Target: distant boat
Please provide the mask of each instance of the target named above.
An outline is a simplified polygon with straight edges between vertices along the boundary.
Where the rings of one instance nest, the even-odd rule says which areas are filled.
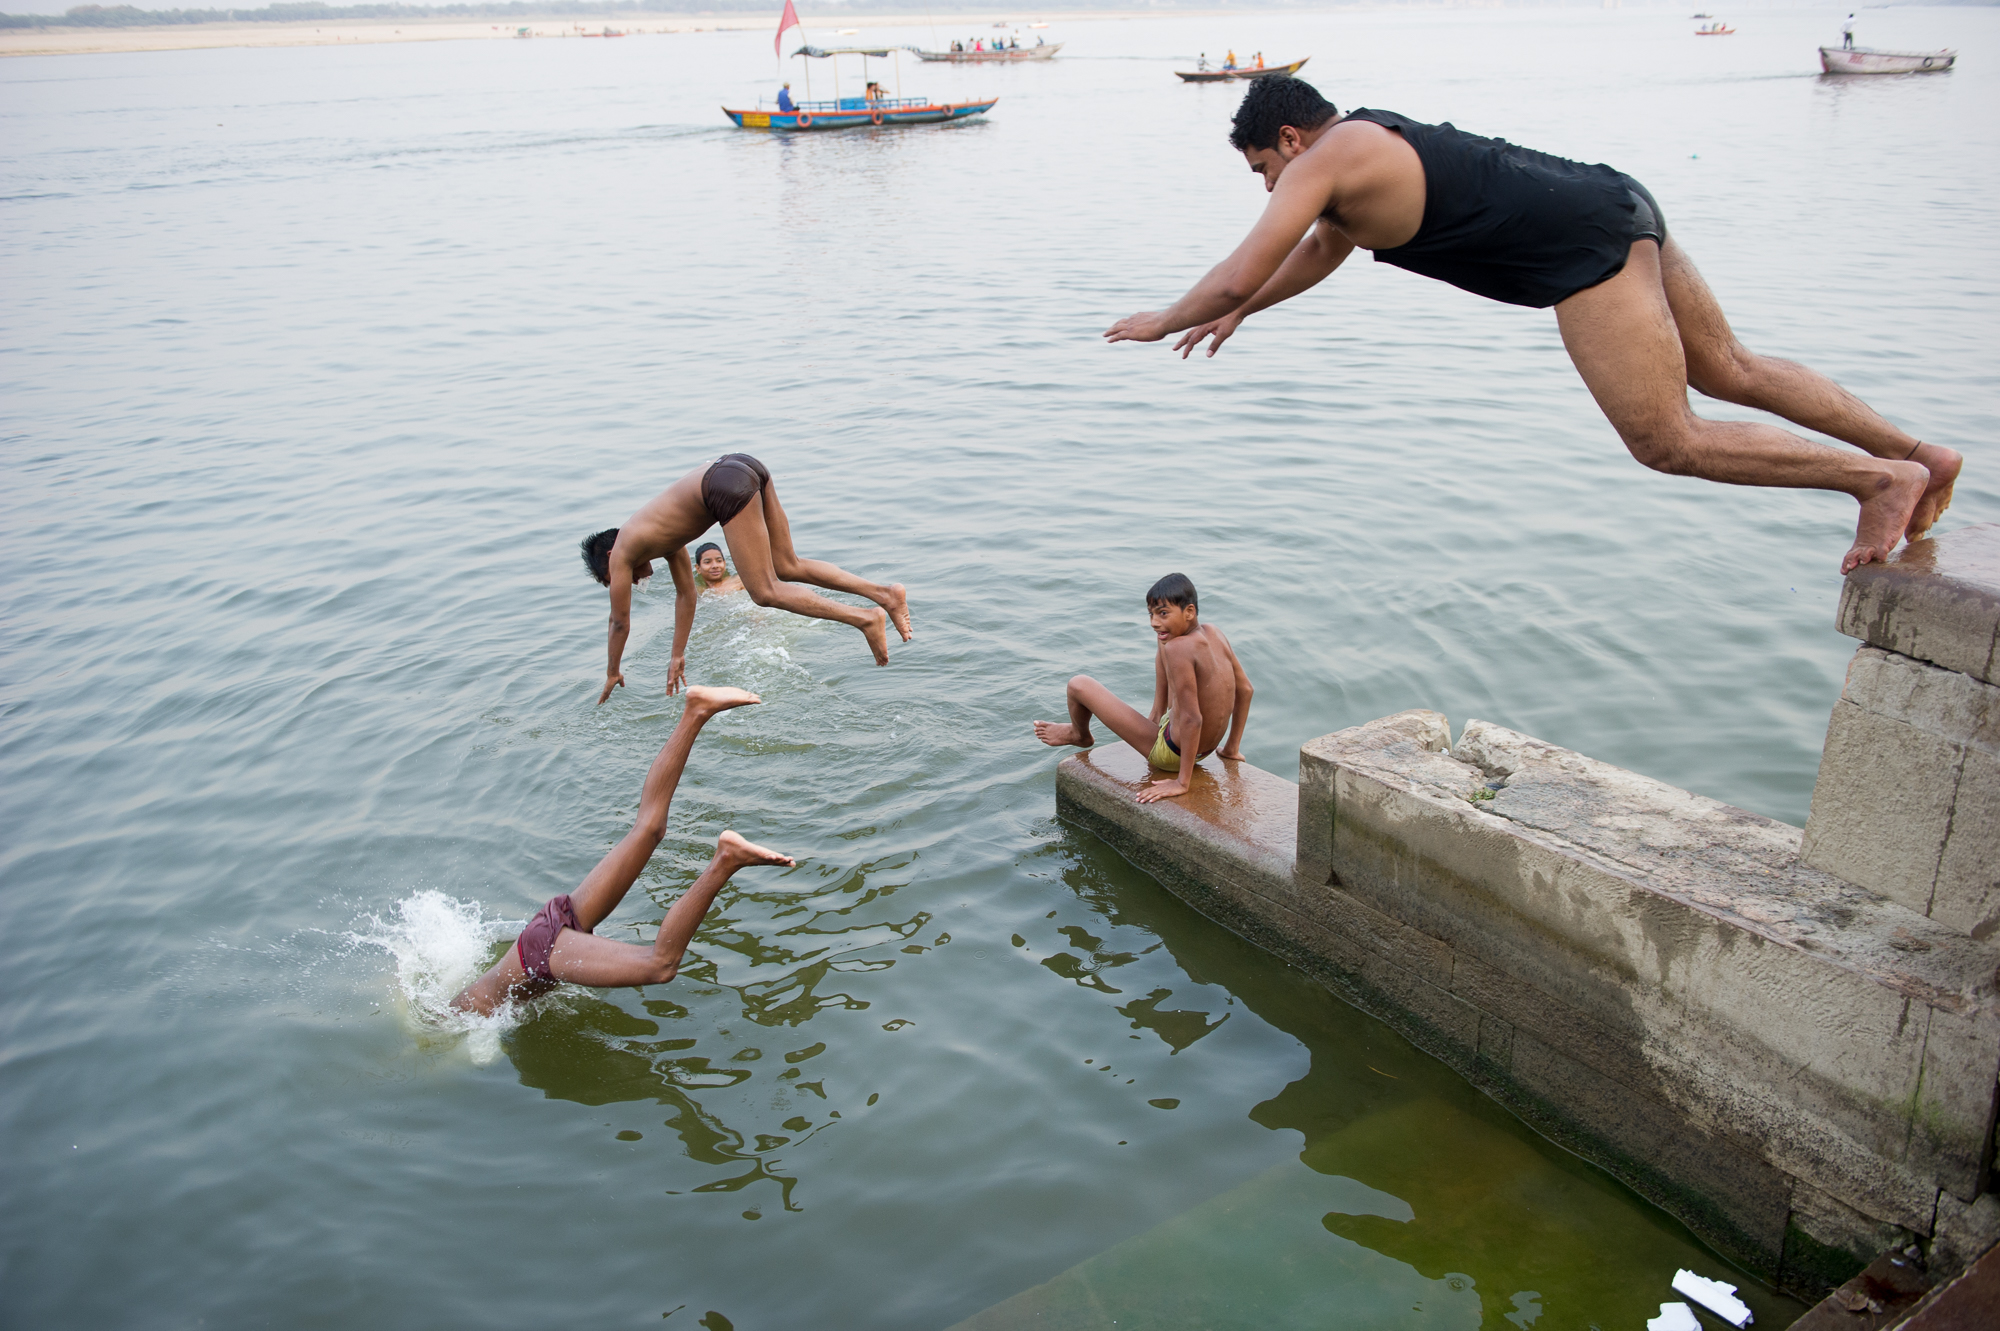
[[[1697,29],[1695,35],[1703,36],[1716,35],[1732,35],[1736,30],[1719,21],[1716,21]]]
[[[1174,71],[1181,80],[1191,83],[1251,79],[1275,75],[1293,75],[1309,60],[1309,56],[1285,65],[1274,65],[1262,68],[1243,68],[1196,71]]]
[[[1863,48],[1819,47],[1819,54],[1823,72],[1827,74],[1889,74],[1941,72],[1952,68],[1957,54],[1956,49],[1946,48],[1928,52],[1897,52]]]
[[[815,59],[836,59],[842,56],[860,56],[863,60],[862,81],[869,95],[797,102],[789,112],[773,108],[741,109],[721,108],[738,128],[786,132],[794,132],[939,123],[981,115],[997,104],[997,98],[941,104],[923,97],[890,97],[869,77],[868,58],[893,58],[899,47],[821,49],[806,44],[793,55]]]
[[[922,60],[930,62],[971,63],[1003,63],[1052,59],[1064,43],[1055,43],[1029,47],[1007,48],[993,48],[985,50],[937,51],[909,48]]]

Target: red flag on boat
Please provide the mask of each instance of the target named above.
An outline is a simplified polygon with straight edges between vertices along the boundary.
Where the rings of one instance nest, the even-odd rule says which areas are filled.
[[[774,40],[774,53],[782,55],[781,47],[783,35],[787,28],[800,26],[800,22],[793,4],[791,0],[786,0],[776,36]]]

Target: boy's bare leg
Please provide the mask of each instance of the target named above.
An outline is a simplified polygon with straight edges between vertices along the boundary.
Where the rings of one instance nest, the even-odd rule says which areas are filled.
[[[742,689],[688,687],[682,716],[654,761],[643,784],[640,810],[633,827],[569,895],[580,926],[592,930],[615,909],[641,872],[664,834],[670,803],[697,736],[707,720],[722,711],[759,702],[758,696]],[[528,982],[516,948],[510,947],[497,964],[453,999],[452,1007],[490,1015],[510,993]]]
[[[747,505],[723,527],[730,553],[747,592],[756,604],[776,607],[802,616],[834,620],[861,629],[879,666],[888,664],[887,615],[883,609],[857,607],[826,599],[778,577],[762,503]]]
[[[1949,505],[1963,457],[1954,450],[1922,442],[1888,422],[1863,401],[1828,378],[1796,362],[1752,353],[1738,342],[1717,301],[1685,251],[1670,237],[1660,254],[1664,288],[1683,347],[1689,385],[1706,396],[1763,410],[1851,444],[1880,459],[1916,461],[1930,471],[1930,480],[1905,529],[1907,540],[1921,537]]]
[[[1101,721],[1119,738],[1142,754],[1150,755],[1157,736],[1157,724],[1121,700],[1105,686],[1089,676],[1079,674],[1070,681],[1067,690],[1069,724],[1036,720],[1034,727],[1037,738],[1053,747],[1073,746],[1090,747],[1096,742],[1089,726],[1093,718]]]
[[[913,633],[905,589],[902,584],[883,584],[871,582],[825,561],[803,559],[796,554],[789,529],[788,520],[775,494],[774,484],[767,480],[762,493],[764,516],[777,577],[861,595],[881,606],[889,615],[904,642],[911,640]]]
[[[566,929],[559,934],[550,953],[550,972],[557,980],[589,987],[604,988],[664,983],[673,979],[688,947],[720,889],[738,869],[753,865],[792,866],[794,859],[753,844],[731,831],[721,833],[711,862],[668,911],[650,948]]]
[[[1626,267],[1616,276],[1560,302],[1555,309],[1564,343],[1593,397],[1637,460],[1657,470],[1741,485],[1826,489],[1849,494],[1862,505],[1855,540],[1841,563],[1842,572],[1885,557],[1898,545],[1933,477],[1918,463],[1851,455],[1758,422],[1712,422],[1693,414],[1686,399],[1687,375],[1681,341],[1663,285],[1658,246],[1648,239],[1633,243]]]

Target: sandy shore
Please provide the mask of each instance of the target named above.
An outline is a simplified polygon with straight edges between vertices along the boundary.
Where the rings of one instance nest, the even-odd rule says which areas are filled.
[[[680,16],[629,13],[595,18],[568,16],[517,23],[490,20],[308,21],[297,23],[206,24],[132,28],[55,28],[0,31],[0,56],[160,51],[224,47],[266,47],[400,42],[517,39],[520,27],[536,39],[577,38],[609,30],[631,36],[734,30],[773,30],[780,14],[777,8],[769,14],[702,15]],[[932,23],[927,16],[854,15],[841,18],[843,28],[905,27]],[[976,30],[1009,19],[1023,25],[1040,19],[999,12],[986,15],[952,14],[949,21],[954,30]],[[1050,24],[1094,19],[1136,19],[1160,15],[1127,12],[1065,13]],[[823,43],[831,33],[815,24],[812,39]],[[1187,16],[1198,11],[1173,11],[1173,16]]]

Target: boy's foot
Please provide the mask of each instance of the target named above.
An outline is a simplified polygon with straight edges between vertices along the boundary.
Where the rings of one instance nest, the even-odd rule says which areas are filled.
[[[886,627],[889,618],[884,611],[877,609],[873,618],[862,630],[878,666],[885,666],[889,660]]]
[[[1036,736],[1044,743],[1053,747],[1073,746],[1086,748],[1094,746],[1094,738],[1070,723],[1035,721],[1033,725]]]
[[[1929,483],[1913,511],[1905,531],[1906,539],[1913,541],[1922,537],[1950,505],[1955,481],[1962,467],[1962,456],[1954,450],[1926,443],[1920,444],[1910,459],[1924,465],[1930,473]]]
[[[1919,464],[1904,462],[1887,462],[1888,474],[1878,482],[1879,488],[1862,500],[1855,541],[1843,559],[1841,569],[1843,575],[1863,564],[1884,560],[1901,540],[1915,508],[1931,479],[1929,471]]]
[[[913,630],[905,587],[901,584],[891,584],[888,589],[889,595],[885,608],[904,642],[909,642],[913,637]]]
[[[780,854],[749,842],[731,830],[725,830],[717,839],[715,859],[725,865],[732,874],[737,869],[754,865],[795,866],[796,861],[791,857]]]
[[[725,710],[761,702],[760,696],[740,688],[726,687],[690,686],[685,689],[685,711],[711,716]]]

